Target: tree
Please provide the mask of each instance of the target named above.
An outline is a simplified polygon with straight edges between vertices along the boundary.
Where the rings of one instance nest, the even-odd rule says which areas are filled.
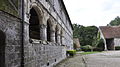
[[[111,26],[116,26],[120,25],[120,17],[118,16],[108,24]]]
[[[73,24],[73,29],[74,27],[73,34],[74,39],[75,38],[79,38],[80,37],[79,33],[80,34],[84,27],[84,26],[76,24]]]
[[[90,45],[91,47],[94,41],[94,38],[97,37],[98,28],[95,26],[90,26],[86,27],[78,24],[73,24],[74,31],[73,32],[73,37],[75,38],[79,38],[81,46]]]

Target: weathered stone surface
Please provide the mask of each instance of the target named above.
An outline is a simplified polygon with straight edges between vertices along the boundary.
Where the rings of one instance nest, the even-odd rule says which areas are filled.
[[[120,65],[120,57],[119,59],[120,55],[120,51],[105,51],[105,52],[93,54],[87,55],[85,57],[86,61],[85,59],[87,67],[119,67]]]
[[[20,34],[21,30],[21,25],[20,20],[15,17],[14,17],[11,15],[4,12],[0,11],[0,30],[4,32],[5,32],[6,38],[5,43],[6,41],[5,45],[6,43],[5,48],[6,49],[2,51],[5,51],[5,67],[16,67],[14,66],[19,67],[20,65],[20,60],[21,62],[20,58],[21,59],[20,49],[21,41],[21,32]],[[2,45],[4,45],[3,43]]]
[[[62,3],[62,1],[61,0],[61,4],[59,0],[52,1],[48,0],[25,0],[25,5],[24,10],[25,8],[24,15],[24,31],[22,34],[22,22],[20,22],[21,20],[14,16],[17,16],[13,14],[12,15],[8,13],[1,11],[0,12],[0,30],[4,32],[6,36],[5,45],[5,51],[4,49],[0,51],[6,52],[5,53],[5,67],[20,67],[21,65],[21,60],[24,59],[23,64],[24,62],[24,67],[54,67],[52,66],[58,63],[62,60],[66,58],[66,50],[67,50],[73,49],[72,45],[73,43],[72,38],[73,32],[72,34],[72,29],[70,19],[68,19],[68,15],[66,15],[65,8]],[[21,57],[22,52],[21,51],[22,39],[22,35],[24,35],[24,46],[24,58]],[[31,31],[38,34],[40,34],[36,36],[36,39],[29,36]],[[50,34],[47,34],[48,27],[46,26],[50,26]],[[51,41],[47,41],[47,36],[50,36]],[[35,20],[35,18],[31,20],[31,17],[36,17],[39,19]],[[47,25],[47,21],[50,20],[50,25]],[[56,28],[58,25],[60,29],[56,29]],[[32,29],[29,27],[33,27]],[[21,12],[21,9],[20,11],[17,12]],[[30,12],[33,11],[34,13]],[[35,25],[37,25],[37,28],[36,27]],[[18,2],[16,0],[14,1]],[[30,9],[34,8],[33,9],[33,10]],[[65,46],[60,46],[63,45]],[[35,30],[37,29],[37,31]],[[57,30],[57,34],[56,32]],[[34,36],[33,34],[32,36]],[[67,46],[67,49],[66,48]]]

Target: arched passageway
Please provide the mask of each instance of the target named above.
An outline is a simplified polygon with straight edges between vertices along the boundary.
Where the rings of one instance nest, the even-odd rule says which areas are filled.
[[[56,25],[55,32],[55,40],[57,44],[58,42],[58,27]]]
[[[5,45],[6,47],[5,42],[6,36],[4,32],[0,30],[0,67],[5,67]]]
[[[29,24],[30,22],[29,29],[29,37],[33,39],[38,39],[39,41],[40,37],[40,33],[39,20],[38,15],[35,9],[33,7],[30,11],[30,17]]]
[[[110,38],[112,39],[106,39],[107,49],[110,50],[114,50],[114,38]]]
[[[51,36],[50,24],[48,20],[47,22],[47,41],[51,41],[51,37],[50,34]]]
[[[63,45],[63,40],[62,42],[63,36],[63,31],[61,29],[60,35],[61,33],[60,40],[61,45]]]

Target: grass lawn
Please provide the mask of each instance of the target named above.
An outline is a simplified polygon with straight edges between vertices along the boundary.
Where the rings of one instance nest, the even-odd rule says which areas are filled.
[[[85,52],[79,53],[83,55],[90,54],[99,53],[101,52],[94,51],[92,52]]]

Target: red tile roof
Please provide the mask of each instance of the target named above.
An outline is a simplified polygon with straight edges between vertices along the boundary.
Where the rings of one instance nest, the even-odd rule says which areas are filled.
[[[105,38],[120,38],[120,26],[101,26],[99,27]]]

